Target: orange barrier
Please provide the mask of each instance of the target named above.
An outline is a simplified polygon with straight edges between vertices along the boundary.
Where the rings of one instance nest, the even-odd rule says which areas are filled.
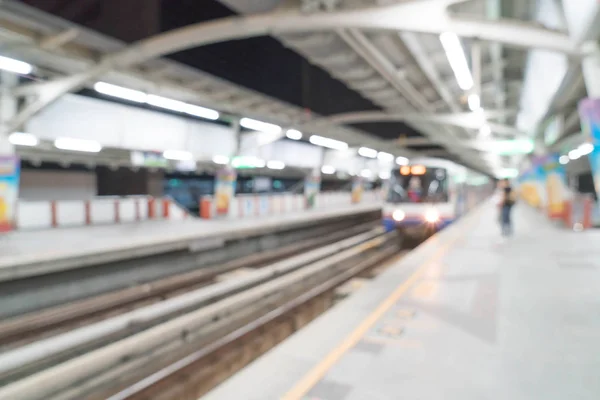
[[[593,225],[592,217],[594,204],[593,199],[589,196],[578,196],[570,201],[566,201],[565,204],[563,216],[566,228],[573,229],[578,223],[582,229],[590,229]]]
[[[188,212],[182,208],[170,199],[157,199],[146,196],[114,197],[109,196],[105,197],[97,197],[89,200],[19,201],[16,208],[16,229],[42,229],[92,225],[125,223],[155,219],[181,220],[188,217]]]
[[[200,208],[200,217],[204,219],[210,219],[212,215],[211,216],[212,201],[208,198],[203,197],[205,198],[201,198],[200,203],[199,210]]]

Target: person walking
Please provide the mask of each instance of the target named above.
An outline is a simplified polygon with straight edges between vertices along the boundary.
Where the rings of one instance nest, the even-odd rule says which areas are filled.
[[[501,200],[499,205],[500,207],[500,219],[502,231],[502,236],[509,236],[513,234],[513,228],[512,223],[511,212],[516,200],[515,192],[512,188],[508,179],[504,179],[501,184]]]

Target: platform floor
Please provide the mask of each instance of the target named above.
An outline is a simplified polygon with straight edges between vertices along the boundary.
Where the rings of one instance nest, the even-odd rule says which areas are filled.
[[[507,400],[576,400],[600,400],[600,231],[576,233],[559,229],[534,210],[521,206],[515,209],[516,235],[504,240],[500,237],[495,207],[489,202],[416,249],[359,290],[207,395],[203,400],[227,400],[241,398],[245,400],[308,399],[317,400]]]
[[[255,218],[211,220],[189,219],[177,221],[149,221],[116,225],[65,228],[39,231],[23,231],[0,235],[0,281],[39,272],[39,269],[27,269],[22,267],[37,265],[48,272],[58,270],[84,266],[89,263],[113,261],[133,255],[151,255],[167,250],[185,249],[192,245],[197,247],[219,245],[215,240],[219,238],[241,238],[256,232],[303,224],[307,222],[350,215],[362,212],[379,210],[381,206],[376,205],[352,205]]]

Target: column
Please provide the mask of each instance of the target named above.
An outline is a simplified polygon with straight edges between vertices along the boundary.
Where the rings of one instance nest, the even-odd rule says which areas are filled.
[[[0,71],[0,233],[9,231],[15,228],[17,217],[17,206],[20,172],[20,163],[18,158],[14,154],[14,149],[8,138],[10,132],[6,126],[17,113],[17,100],[10,94],[10,89],[18,84],[18,76]]]
[[[589,98],[600,98],[600,46],[598,42],[592,41],[586,43],[581,47],[585,55],[582,61],[582,67],[584,79]]]
[[[590,163],[596,193],[600,195],[600,139],[599,135],[600,129],[600,47],[598,42],[586,42],[582,47],[584,54],[582,65],[584,80],[588,94],[588,98],[582,100],[579,105],[579,109],[581,124],[584,132],[595,148],[587,156]]]
[[[16,98],[10,94],[10,89],[18,84],[18,76],[8,72],[0,71],[0,155],[10,155],[14,154],[14,149],[8,140],[8,135],[13,132],[8,132],[7,127],[8,124],[17,113],[18,109],[18,102]]]
[[[233,199],[235,195],[237,184],[237,175],[232,163],[233,159],[240,155],[241,145],[240,122],[237,118],[232,121],[231,126],[235,141],[235,145],[234,148],[229,156],[229,163],[218,169],[215,176],[214,197],[216,215],[223,217],[229,215]]]

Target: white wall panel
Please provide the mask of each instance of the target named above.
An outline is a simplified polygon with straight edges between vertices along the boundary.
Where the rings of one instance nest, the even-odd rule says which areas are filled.
[[[52,140],[58,137],[65,136],[76,138],[88,139],[93,138],[105,146],[119,146],[121,138],[119,123],[122,118],[122,111],[125,106],[76,95],[67,95],[52,104],[37,115],[28,123],[27,130],[43,139]]]
[[[234,153],[236,145],[236,139],[232,129],[229,127],[210,123],[190,121],[188,123],[188,139],[187,146],[188,150],[195,154],[200,159],[211,159],[214,154],[229,156]]]
[[[235,140],[232,130],[226,126],[133,107],[98,99],[75,95],[66,95],[32,119],[27,126],[27,131],[36,135],[43,139],[52,140],[61,136],[96,140],[104,146],[140,150],[154,150],[161,151],[169,149],[192,151],[198,159],[210,159],[215,154],[229,155],[235,150]]]

